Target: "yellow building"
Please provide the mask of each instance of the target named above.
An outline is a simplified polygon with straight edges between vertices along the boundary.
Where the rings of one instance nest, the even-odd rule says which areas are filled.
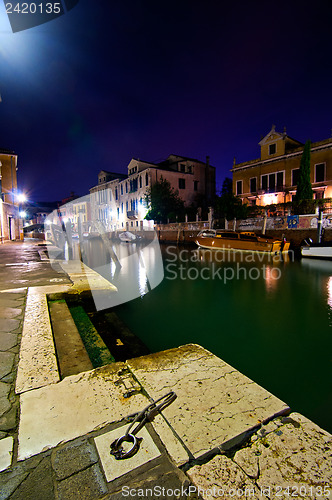
[[[0,149],[0,241],[19,239],[20,236],[19,231],[19,216],[18,209],[17,186],[17,155],[11,151]]]
[[[288,136],[285,129],[283,133],[278,133],[273,125],[271,130],[259,143],[261,150],[261,158],[236,164],[235,160],[231,171],[233,175],[233,193],[240,197],[245,204],[263,206],[291,201],[296,192],[300,165],[304,144]],[[315,199],[332,198],[332,138],[311,144],[311,181]]]

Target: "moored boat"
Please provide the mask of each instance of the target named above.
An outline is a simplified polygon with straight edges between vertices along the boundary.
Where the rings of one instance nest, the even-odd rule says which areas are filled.
[[[304,240],[304,244],[301,248],[301,253],[302,257],[315,258],[332,259],[332,242],[327,242],[313,243],[310,237],[308,240]]]
[[[289,247],[289,242],[280,239],[269,237],[265,235],[252,232],[245,232],[221,230],[202,230],[197,236],[195,241],[197,245],[203,248],[224,250],[226,249],[247,251],[266,252],[276,253],[281,251],[284,252],[288,251]]]
[[[123,242],[127,242],[127,243],[136,241],[139,239],[138,236],[128,231],[123,231],[125,232],[119,233],[119,239]]]

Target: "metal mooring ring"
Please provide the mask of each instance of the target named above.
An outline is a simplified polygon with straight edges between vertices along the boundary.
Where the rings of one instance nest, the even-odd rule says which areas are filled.
[[[136,454],[139,448],[139,442],[135,435],[131,434],[125,434],[125,435],[119,438],[110,445],[111,449],[110,453],[118,460],[129,458]],[[132,442],[133,445],[126,453],[121,446],[122,442]]]

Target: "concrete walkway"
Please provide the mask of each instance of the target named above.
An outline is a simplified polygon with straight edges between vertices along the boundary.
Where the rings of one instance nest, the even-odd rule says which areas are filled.
[[[0,375],[0,491],[0,499],[69,500],[140,498],[287,498],[294,496],[310,499],[332,498],[332,436],[299,414],[293,413],[287,405],[216,356],[196,344],[111,364],[61,379],[56,362],[53,338],[50,333],[45,296],[47,291],[67,289],[72,283],[60,266],[58,271],[52,269],[46,260],[41,260],[42,250],[33,242],[0,245]],[[128,426],[127,416],[143,409],[151,400],[161,397],[172,389],[177,393],[177,399],[150,423],[137,434],[142,440],[137,455],[118,462],[109,452],[110,444],[124,433]],[[28,286],[32,301],[25,311]],[[24,272],[26,288],[22,288],[22,268]],[[19,358],[22,330],[24,340]]]

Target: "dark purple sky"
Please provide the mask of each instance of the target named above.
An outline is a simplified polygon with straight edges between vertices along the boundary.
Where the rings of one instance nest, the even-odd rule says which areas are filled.
[[[207,154],[217,170],[217,189],[230,173],[234,155],[239,162],[259,157],[259,139],[266,135],[274,122],[280,132],[285,125],[289,135],[301,141],[326,139],[330,136],[332,124],[331,95],[332,84],[331,71],[331,2],[293,1],[286,2],[201,0],[153,1],[138,1],[80,0],[77,6],[63,16],[41,26],[13,34],[3,9],[0,34],[0,90],[2,98],[0,105],[0,148],[12,149],[18,154],[19,184],[33,200],[51,200],[64,198],[72,191],[83,196],[97,181],[97,174],[101,169],[124,172],[132,156],[153,162],[160,160],[173,153],[204,160]]]

